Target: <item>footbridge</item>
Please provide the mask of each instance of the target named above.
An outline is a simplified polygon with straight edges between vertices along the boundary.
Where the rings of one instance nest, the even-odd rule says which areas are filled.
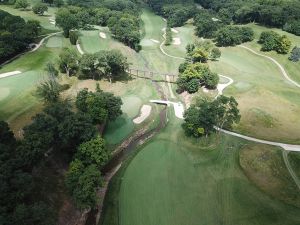
[[[180,102],[174,102],[162,100],[150,100],[151,103],[161,104],[169,106],[173,105],[174,109],[175,115],[177,118],[182,119],[184,118],[184,105]]]

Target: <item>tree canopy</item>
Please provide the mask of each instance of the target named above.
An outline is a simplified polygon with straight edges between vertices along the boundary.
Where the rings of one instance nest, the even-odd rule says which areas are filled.
[[[218,98],[212,101],[208,101],[207,99],[202,99],[185,111],[184,118],[184,122],[182,126],[185,132],[189,136],[200,137],[204,135],[207,135],[215,131],[215,127],[230,129],[234,123],[238,123],[240,119],[240,116],[238,108],[238,104],[234,98],[232,97],[219,96]]]

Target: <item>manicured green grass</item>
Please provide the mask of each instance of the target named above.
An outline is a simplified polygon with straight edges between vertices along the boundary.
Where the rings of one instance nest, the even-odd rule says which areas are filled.
[[[145,145],[133,159],[124,172],[118,174],[120,189],[119,196],[114,195],[115,201],[109,201],[111,205],[105,211],[103,224],[119,224],[123,225],[148,224],[174,225],[205,224],[246,224],[298,224],[300,209],[291,206],[269,196],[261,190],[244,175],[239,163],[240,150],[246,143],[234,138],[222,136],[219,145],[214,137],[209,141],[199,141],[185,137],[180,127],[180,121],[174,118],[172,111],[169,116],[169,123],[166,128]],[[284,165],[281,161],[279,165],[284,171]],[[117,192],[119,189],[114,187]]]
[[[298,97],[300,94],[300,89],[294,86],[287,81],[280,72],[276,65],[268,59],[255,55],[244,49],[237,47],[222,48],[222,58],[217,62],[209,62],[212,70],[221,74],[226,75],[234,79],[234,83],[225,90],[224,94],[233,96],[237,99],[242,116],[240,124],[235,128],[238,132],[265,139],[294,143],[300,143],[299,135],[300,131],[300,126],[298,126],[300,119],[300,102]]]
[[[258,40],[261,33],[261,32],[266,31],[272,30],[280,34],[281,35],[286,35],[292,42],[292,49],[295,45],[296,46],[300,47],[300,37],[281,30],[282,29],[271,28],[267,28],[253,23],[246,25],[253,29],[255,33],[255,37],[256,39],[252,42],[245,44],[248,46],[256,50],[256,51],[260,51],[261,45],[257,43],[257,39]],[[300,83],[300,75],[299,73],[300,69],[300,65],[299,61],[298,63],[291,62],[288,58],[291,54],[287,54],[285,55],[279,54],[273,51],[269,52],[263,52],[263,54],[270,56],[277,60],[280,64],[284,66],[290,77],[299,83]]]
[[[194,26],[190,24],[187,24],[182,27],[178,27],[174,28],[179,32],[177,33],[172,32],[173,39],[174,38],[180,38],[181,43],[180,45],[176,45],[172,44],[169,46],[163,46],[163,48],[168,54],[179,57],[183,57],[183,59],[186,55],[186,46],[189,44],[193,43],[200,39],[194,34],[195,32],[194,31],[195,27]]]
[[[102,50],[108,50],[117,49],[121,51],[127,57],[130,64],[134,67],[140,68],[143,64],[143,60],[135,51],[114,39],[112,37],[108,28],[106,27],[101,27],[97,26],[97,30],[85,31],[80,31],[80,35],[79,40],[81,46],[84,52],[90,53],[94,53],[98,52]],[[100,37],[99,34],[100,31],[106,34],[106,38],[105,39]]]
[[[9,122],[12,129],[17,134],[20,129],[30,122],[32,116],[40,110],[43,103],[34,96],[34,91],[38,83],[46,79],[46,75],[44,69],[45,65],[49,62],[54,62],[58,59],[58,55],[62,49],[58,48],[52,48],[44,47],[49,44],[47,43],[35,52],[28,52],[21,56],[17,59],[1,68],[0,73],[8,72],[18,70],[22,72],[22,74],[0,79],[0,89],[5,90],[5,96],[3,93],[0,97],[0,120],[5,120]],[[58,43],[62,43],[63,46],[70,46],[69,41],[65,39],[60,35],[54,37],[49,40],[51,44]]]
[[[49,20],[49,18],[53,18],[55,17],[55,13],[57,9],[58,8],[52,7],[48,7],[48,12],[44,13],[46,14],[42,16],[39,16],[35,14],[30,10],[25,10],[25,11],[17,9],[16,9],[12,6],[4,5],[0,5],[0,9],[5,11],[13,15],[19,16],[26,20],[38,20],[43,28],[50,30],[57,31],[58,29],[55,25],[51,24]]]

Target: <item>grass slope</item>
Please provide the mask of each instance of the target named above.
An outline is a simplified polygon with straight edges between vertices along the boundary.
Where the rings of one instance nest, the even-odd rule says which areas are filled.
[[[45,75],[44,66],[49,62],[54,62],[56,61],[61,50],[60,46],[70,46],[69,41],[60,35],[51,38],[39,49],[35,52],[29,52],[3,67],[0,71],[2,73],[11,71],[20,70],[22,74],[1,79],[0,86],[0,90],[4,90],[5,94],[1,94],[0,99],[0,120],[5,120],[9,122],[11,127],[16,134],[21,129],[30,122],[32,116],[36,114],[42,107],[42,103],[34,95],[34,90],[38,83],[46,79]]]
[[[106,209],[103,224],[115,224],[113,220],[122,225],[149,224],[171,225],[228,224],[241,224],[245,225],[262,224],[298,224],[300,209],[284,203],[269,196],[262,191],[244,175],[239,163],[240,149],[250,144],[228,137],[222,137],[220,145],[215,145],[216,140],[206,143],[185,137],[179,128],[181,122],[175,118],[172,111],[169,116],[169,123],[164,130],[141,149],[128,166],[126,170],[117,177],[120,183],[119,196],[114,196],[116,201]],[[278,165],[285,171],[283,162]],[[111,215],[113,209],[115,214]],[[285,182],[293,182],[289,180]]]

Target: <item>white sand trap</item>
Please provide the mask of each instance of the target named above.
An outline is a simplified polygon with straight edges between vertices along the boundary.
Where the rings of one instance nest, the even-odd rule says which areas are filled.
[[[153,42],[156,43],[161,43],[159,41],[154,39],[149,39]]]
[[[83,50],[82,50],[79,42],[77,40],[77,42],[76,46],[78,51],[82,56],[84,54]]]
[[[203,86],[202,89],[204,93],[208,93],[209,91],[209,89],[208,89]]]
[[[105,33],[103,32],[99,32],[99,36],[104,39],[108,38],[107,37]]]
[[[162,19],[166,22],[168,21],[164,18]]]
[[[13,72],[9,72],[0,74],[0,78],[3,78],[11,76],[16,75],[21,73],[21,71],[11,71]]]
[[[143,105],[141,109],[141,114],[132,121],[136,124],[139,124],[143,122],[144,120],[148,118],[151,112],[152,107],[149,105]]]
[[[180,45],[181,43],[181,39],[179,38],[173,38],[173,44],[176,45]]]
[[[171,31],[175,33],[179,33],[179,31],[173,28],[171,28]]]
[[[51,24],[55,25],[56,23],[54,21],[50,21]]]

